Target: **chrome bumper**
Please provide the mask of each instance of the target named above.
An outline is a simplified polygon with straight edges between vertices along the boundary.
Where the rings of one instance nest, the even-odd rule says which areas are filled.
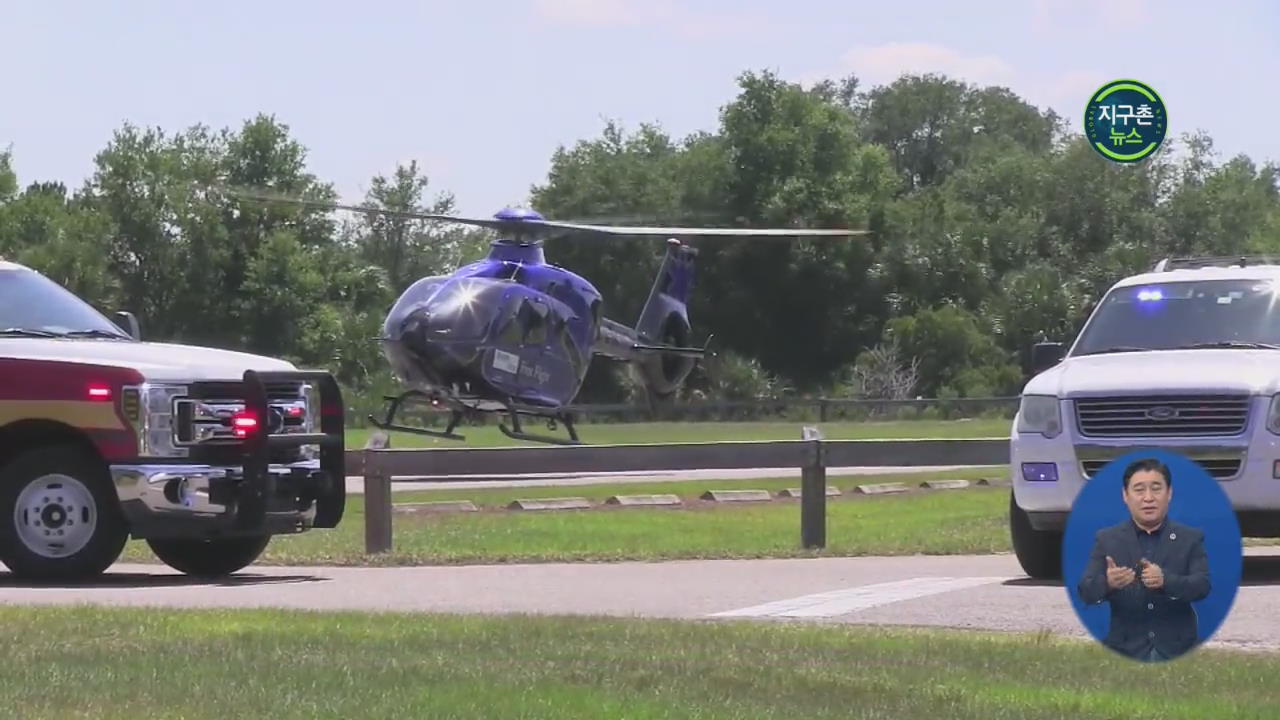
[[[244,481],[244,469],[237,466],[139,464],[135,465],[111,465],[111,480],[115,485],[115,492],[123,506],[135,515],[142,510],[155,515],[219,518],[234,511],[234,487]],[[320,460],[306,460],[285,465],[269,465],[266,471],[277,478],[315,479],[320,470]],[[301,517],[309,520],[315,517],[315,504],[298,511]]]

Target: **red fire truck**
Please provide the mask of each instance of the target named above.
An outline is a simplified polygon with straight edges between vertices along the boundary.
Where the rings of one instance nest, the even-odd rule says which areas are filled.
[[[143,539],[159,559],[179,572],[208,578],[232,573],[256,561],[274,535],[337,527],[345,509],[344,426],[343,404],[336,380],[326,371],[303,371],[279,359],[210,348],[141,341],[136,317],[123,311],[109,319],[64,287],[28,267],[0,260],[0,561],[17,577],[64,581],[97,577],[118,559],[128,538]]]

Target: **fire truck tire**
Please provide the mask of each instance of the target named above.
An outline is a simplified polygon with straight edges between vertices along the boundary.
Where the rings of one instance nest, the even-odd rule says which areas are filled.
[[[118,559],[128,538],[128,529],[106,466],[76,444],[39,447],[22,453],[0,468],[0,559],[15,577],[46,581],[81,581],[97,577]]]
[[[178,538],[148,538],[147,543],[158,558],[168,566],[190,576],[205,578],[214,578],[232,574],[252,564],[264,551],[271,539],[271,535],[206,539]]]

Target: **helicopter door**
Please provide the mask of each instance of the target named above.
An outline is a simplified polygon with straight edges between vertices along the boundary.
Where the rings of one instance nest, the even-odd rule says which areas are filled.
[[[531,300],[526,302],[527,313],[525,317],[524,333],[522,339],[522,347],[530,351],[545,352],[548,342],[548,322],[549,308],[541,302]]]
[[[548,321],[549,309],[546,305],[535,300],[527,299],[522,303],[517,315],[517,322],[520,326],[521,334],[517,353],[520,358],[520,366],[517,383],[522,390],[536,390],[549,379],[544,359],[547,351],[548,339]]]

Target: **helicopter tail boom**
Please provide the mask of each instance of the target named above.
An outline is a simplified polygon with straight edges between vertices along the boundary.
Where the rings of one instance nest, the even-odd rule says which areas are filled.
[[[714,353],[709,349],[710,337],[707,344],[702,347],[687,347],[646,343],[640,341],[635,330],[608,318],[602,318],[600,332],[592,351],[597,354],[624,361],[639,361],[648,356],[664,355],[700,358]]]

